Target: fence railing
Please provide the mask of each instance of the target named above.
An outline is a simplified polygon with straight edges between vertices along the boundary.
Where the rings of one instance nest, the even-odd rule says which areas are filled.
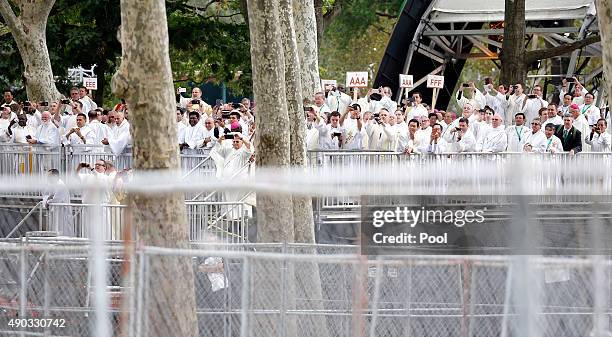
[[[50,203],[48,209],[48,227],[43,229],[57,232],[61,235],[90,239],[94,237],[94,226],[101,226],[99,229],[103,239],[111,241],[125,239],[128,224],[127,205],[102,204],[97,211],[94,204],[62,203]],[[251,206],[241,200],[232,202],[186,202],[187,218],[189,229],[189,237],[191,241],[205,241],[213,238],[226,243],[240,243],[249,242],[249,230],[252,217]],[[131,237],[136,238],[136,228],[131,226]]]
[[[0,266],[5,282],[1,294],[0,334],[8,336],[22,332],[42,335],[97,336],[98,317],[107,322],[111,335],[146,336],[163,329],[171,336],[180,336],[179,331],[168,330],[177,327],[172,317],[159,316],[177,297],[194,299],[199,336],[231,337],[264,336],[292,337],[347,336],[397,337],[402,336],[516,336],[528,331],[537,336],[584,336],[603,337],[609,335],[611,285],[607,276],[612,270],[610,260],[599,257],[559,258],[478,256],[462,257],[399,256],[368,259],[341,248],[314,246],[271,245],[257,252],[194,249],[184,250],[145,247],[127,255],[118,247],[109,247],[101,258],[107,271],[104,287],[93,287],[96,271],[88,258],[96,256],[89,246],[36,246],[28,245],[0,245]],[[192,266],[195,282],[194,289],[175,289],[177,282],[184,275],[163,273],[159,262],[182,260]],[[20,317],[45,317],[63,320],[62,327],[54,326],[21,328],[8,326],[9,320]],[[106,298],[107,307],[95,307],[95,296]],[[202,265],[219,267],[216,272],[202,271]],[[211,280],[218,280],[214,289]]]

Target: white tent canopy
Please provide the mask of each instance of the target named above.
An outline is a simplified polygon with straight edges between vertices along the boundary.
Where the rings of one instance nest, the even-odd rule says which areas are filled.
[[[435,0],[430,15],[430,22],[435,23],[466,22],[492,22],[504,20],[504,12],[505,0]],[[526,1],[525,7],[525,13],[526,21],[539,20],[551,20],[582,19],[588,14],[595,14],[595,6],[593,0],[539,0],[535,1]]]

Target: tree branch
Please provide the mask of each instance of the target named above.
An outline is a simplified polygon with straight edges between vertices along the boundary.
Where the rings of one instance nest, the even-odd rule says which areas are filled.
[[[379,16],[392,19],[396,19],[397,17],[397,15],[390,14],[385,12],[376,11],[375,14]]]
[[[336,0],[331,10],[324,14],[323,14],[322,18],[323,24],[323,32],[327,26],[341,13],[342,7],[342,1],[340,0]]]
[[[203,16],[203,18],[207,20],[211,19],[228,18],[229,18],[240,15],[241,17],[242,15],[242,13],[241,12],[237,12],[235,13],[224,15],[219,15]]]
[[[525,57],[525,63],[530,64],[538,60],[555,57],[589,45],[601,41],[601,35],[591,35],[585,39],[571,43],[561,45],[556,47],[545,49],[540,49],[532,51],[527,51]]]
[[[8,1],[9,0],[0,0],[0,14],[4,19],[7,25],[11,31],[15,38],[21,38],[25,37],[25,34],[21,27],[19,18],[16,16]]]

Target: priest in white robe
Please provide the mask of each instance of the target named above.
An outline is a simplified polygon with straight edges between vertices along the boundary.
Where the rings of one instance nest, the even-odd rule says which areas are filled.
[[[533,148],[534,152],[543,153],[558,153],[563,152],[563,146],[561,141],[558,137],[554,135],[555,131],[555,127],[551,122],[545,126],[545,135],[546,139],[536,148]]]
[[[77,115],[76,123],[76,127],[69,129],[63,138],[62,142],[65,146],[69,145],[73,147],[72,151],[76,153],[83,152],[88,152],[92,150],[92,148],[83,146],[86,145],[93,145],[96,137],[95,132],[91,128],[86,125],[86,121],[85,114],[81,113]]]
[[[50,229],[52,231],[57,231],[60,236],[76,236],[76,233],[73,222],[72,210],[70,206],[62,205],[51,205],[54,204],[70,204],[70,192],[59,176],[59,171],[56,169],[52,169],[48,171],[48,178],[49,182],[52,186],[48,192],[43,195],[43,206],[49,209]]]
[[[116,154],[120,154],[124,152],[127,148],[131,146],[132,142],[132,137],[130,131],[130,126],[129,121],[125,120],[123,112],[120,111],[116,113],[115,123],[116,121],[116,128],[112,128],[108,138],[102,140],[102,144],[109,145],[112,153]]]
[[[531,129],[526,138],[525,139],[525,143],[523,147],[523,152],[536,152],[537,148],[538,150],[546,140],[546,137],[544,133],[541,129],[541,123],[539,117],[531,121]]]
[[[11,142],[18,144],[28,144],[28,139],[34,137],[36,132],[35,128],[31,126],[27,125],[27,118],[25,114],[18,115],[18,123],[9,129],[11,136]]]
[[[525,116],[522,112],[515,115],[515,124],[507,128],[506,131],[508,142],[507,152],[522,152],[526,141],[531,131],[529,127],[525,126]]]
[[[32,144],[36,144],[53,145],[51,146],[59,145],[59,131],[57,127],[51,122],[51,114],[47,111],[41,113],[41,118],[42,122],[37,129],[34,138],[28,139],[28,143]]]
[[[191,111],[189,114],[189,126],[185,127],[182,132],[179,136],[179,145],[181,153],[188,154],[197,154],[199,149],[201,149],[204,145],[204,127],[199,122],[200,117],[199,113],[195,111]]]
[[[243,137],[238,133],[236,133],[232,136],[235,138],[226,140],[224,135],[220,136],[219,140],[211,152],[211,157],[215,162],[217,169],[217,178],[224,180],[237,180],[246,178],[248,175],[248,165],[250,164],[253,153],[252,145]],[[237,202],[245,195],[245,191],[226,191],[222,194],[225,202]],[[239,209],[230,205],[222,212],[227,214],[228,218],[235,219],[239,218],[244,214],[240,214]],[[231,146],[225,146],[223,142],[231,141]]]
[[[501,116],[496,114],[492,119],[492,126],[485,136],[479,140],[476,146],[476,151],[481,152],[491,152],[496,153],[505,151],[507,147],[507,136],[503,126],[502,125],[503,122]]]

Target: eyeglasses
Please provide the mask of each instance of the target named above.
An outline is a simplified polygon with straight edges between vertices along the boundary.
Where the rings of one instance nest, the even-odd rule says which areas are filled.
[[[95,165],[96,167],[100,166],[104,166],[104,164],[102,164],[96,163]]]
[[[531,125],[540,125],[540,123],[531,123]]]

